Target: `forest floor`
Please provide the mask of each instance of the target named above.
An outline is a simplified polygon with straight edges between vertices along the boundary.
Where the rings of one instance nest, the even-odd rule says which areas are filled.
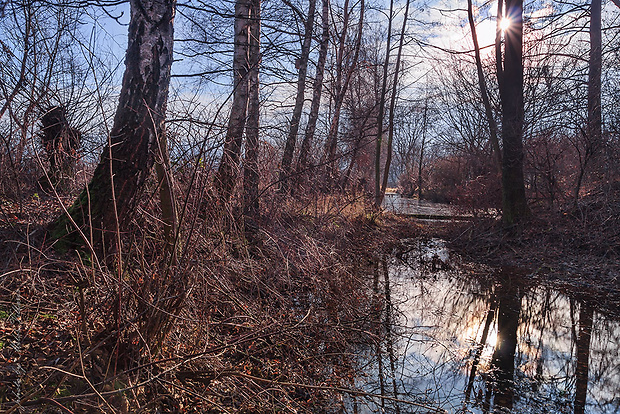
[[[496,218],[453,223],[424,221],[374,213],[364,203],[328,201],[329,208],[289,205],[281,212],[266,216],[259,251],[249,255],[241,239],[222,233],[206,220],[196,224],[201,229],[191,241],[184,265],[167,269],[153,245],[155,222],[137,223],[136,234],[128,244],[128,260],[122,275],[81,262],[79,257],[58,256],[49,246],[44,227],[59,211],[57,200],[34,197],[20,206],[3,201],[0,221],[0,411],[16,412],[20,400],[21,412],[203,412],[270,412],[275,409],[303,412],[324,412],[324,407],[342,408],[342,396],[355,391],[355,357],[350,350],[371,346],[381,340],[381,294],[373,291],[369,276],[378,257],[390,253],[403,239],[441,237],[465,260],[498,268],[519,268],[532,283],[550,283],[562,290],[578,291],[612,313],[620,312],[620,189],[610,193],[591,194],[569,208],[556,212],[535,209],[530,220],[523,226],[507,232]],[[161,296],[176,297],[181,289],[182,307],[162,301]],[[118,307],[118,285],[123,285],[122,306]],[[176,278],[166,282],[169,272]]]

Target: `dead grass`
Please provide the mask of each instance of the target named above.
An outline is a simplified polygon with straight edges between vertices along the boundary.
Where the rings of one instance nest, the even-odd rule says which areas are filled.
[[[44,227],[59,211],[52,200],[31,200],[17,220],[6,214],[2,223],[0,328],[7,339],[1,344],[0,403],[2,410],[20,412],[252,412],[336,412],[343,402],[343,389],[354,389],[356,350],[371,344],[381,336],[376,304],[382,300],[368,284],[368,259],[390,249],[404,235],[415,237],[419,227],[393,217],[374,215],[361,197],[330,196],[314,200],[267,200],[266,205],[280,205],[278,211],[266,209],[262,217],[259,243],[250,247],[235,224],[235,211],[229,212],[229,220],[216,224],[206,215],[190,217],[181,231],[181,255],[178,264],[172,267],[161,251],[162,242],[155,203],[146,198],[139,219],[125,241],[122,266],[116,269],[98,268],[88,255],[59,257],[49,246]]]

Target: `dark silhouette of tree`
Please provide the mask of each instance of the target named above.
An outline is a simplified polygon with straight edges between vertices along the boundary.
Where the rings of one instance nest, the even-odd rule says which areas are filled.
[[[503,65],[498,61],[498,76],[500,96],[502,111],[502,128],[503,156],[502,160],[503,220],[505,225],[509,226],[519,222],[530,215],[526,197],[523,172],[523,135],[524,113],[523,86],[523,54],[522,50],[523,18],[523,0],[507,0],[505,4],[505,18],[510,19],[510,25],[504,34],[504,48]],[[501,59],[501,51],[497,50],[497,56]],[[497,9],[501,11],[501,0]],[[498,12],[498,20],[502,14]],[[501,46],[496,42],[496,48]]]
[[[479,44],[477,34],[473,13],[473,7],[472,0],[468,0],[468,17],[474,48],[474,54],[480,91],[481,96],[483,103],[488,124],[490,136],[490,140],[493,150],[497,167],[501,173],[502,158],[498,135],[498,128],[491,105],[483,70]]]
[[[42,127],[41,139],[43,147],[47,154],[50,167],[48,173],[39,180],[40,186],[45,190],[55,189],[59,192],[64,192],[69,189],[71,183],[75,176],[75,171],[78,151],[81,143],[81,133],[77,129],[70,127],[67,117],[65,108],[61,106],[56,106],[47,111],[41,119]]]
[[[492,358],[492,365],[495,370],[494,374],[496,387],[495,398],[495,405],[501,407],[511,409],[514,401],[514,375],[515,355],[517,343],[517,334],[521,304],[521,295],[515,281],[511,280],[509,275],[501,275],[502,280],[499,286],[501,293],[498,292],[497,329],[497,343]]]
[[[375,148],[375,208],[379,208],[382,202],[381,185],[381,162],[382,144],[384,129],[383,123],[384,119],[388,76],[389,63],[391,54],[391,50],[392,24],[394,15],[393,11],[394,1],[390,0],[386,45],[386,52],[383,64],[383,72],[380,95],[379,96],[379,106],[377,118],[377,134]]]
[[[593,319],[593,307],[585,301],[580,304],[579,321],[579,333],[577,339],[576,389],[575,393],[574,414],[584,414],[586,402],[588,381],[590,345],[592,333]]]
[[[601,98],[602,51],[601,5],[601,0],[592,0],[590,7],[590,27],[589,34],[590,44],[588,74],[587,120],[587,124],[584,133],[584,144],[583,152],[579,154],[581,160],[574,194],[575,202],[578,200],[581,187],[588,168],[592,161],[599,153],[602,148],[602,121]]]
[[[261,7],[260,0],[251,0],[251,18],[249,56],[250,69],[249,74],[249,100],[248,117],[246,129],[246,145],[245,150],[243,183],[244,187],[244,200],[243,204],[244,214],[244,227],[246,235],[249,239],[254,238],[257,231],[256,220],[259,214],[259,170],[258,165],[259,143],[259,112],[260,108],[259,93],[260,37],[260,11]]]
[[[399,79],[402,69],[402,53],[409,11],[410,0],[407,0],[404,13],[400,36],[394,73],[390,103],[390,113],[388,121],[388,128],[387,151],[381,188],[378,206],[380,206],[382,202],[386,192],[392,159],[395,115],[396,101],[398,91]]]

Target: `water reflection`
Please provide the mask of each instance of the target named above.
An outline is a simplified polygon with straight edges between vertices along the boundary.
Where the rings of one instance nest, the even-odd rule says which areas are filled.
[[[437,412],[438,408],[451,413],[478,413],[503,412],[526,413],[620,413],[620,324],[617,316],[598,314],[595,303],[581,303],[549,287],[543,286],[525,286],[521,283],[525,275],[514,269],[497,270],[488,280],[471,276],[472,266],[450,262],[447,251],[439,240],[413,243],[409,250],[387,258],[374,266],[374,289],[382,298],[379,320],[382,325],[383,341],[366,353],[367,376],[361,385],[369,392],[390,397],[380,400],[356,401],[356,412]],[[400,400],[412,402],[417,405],[404,404]]]

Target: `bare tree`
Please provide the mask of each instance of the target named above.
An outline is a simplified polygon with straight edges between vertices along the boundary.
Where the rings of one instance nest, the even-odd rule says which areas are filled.
[[[165,159],[165,133],[164,122],[166,110],[173,50],[173,22],[175,11],[175,2],[171,0],[132,0],[125,73],[118,105],[108,143],[104,149],[100,161],[88,186],[80,195],[68,212],[53,222],[50,228],[54,239],[60,239],[60,245],[84,244],[89,242],[99,250],[105,245],[113,249],[120,249],[120,234],[127,230],[134,215],[137,200],[157,158]]]
[[[506,225],[512,225],[526,218],[530,213],[526,198],[523,171],[523,134],[524,112],[523,89],[523,53],[522,49],[523,35],[523,0],[506,0],[506,18],[510,19],[510,25],[504,33],[504,59],[498,62],[498,75],[502,113],[502,127],[503,155],[502,164],[503,220]],[[498,20],[501,15],[501,0],[498,7]],[[501,54],[501,50],[496,50],[498,58]],[[496,42],[496,48],[501,46]]]
[[[388,73],[391,50],[391,43],[393,14],[394,1],[390,0],[386,46],[386,52],[383,64],[383,74],[381,91],[379,97],[379,108],[377,118],[377,132],[375,154],[375,208],[379,208],[382,202],[381,185],[381,165],[382,139],[384,131],[384,126],[383,126],[385,107],[387,89]]]
[[[249,69],[250,28],[252,24],[250,14],[252,4],[250,0],[237,0],[235,4],[235,21],[233,70],[234,88],[232,105],[220,164],[214,180],[214,185],[216,190],[220,209],[225,207],[231,197],[239,171],[239,164],[247,113],[249,85],[248,77]]]
[[[399,76],[401,72],[401,59],[409,11],[410,0],[407,0],[403,18],[395,69],[392,87],[392,91],[390,105],[390,112],[388,124],[388,130],[387,153],[384,170],[383,180],[380,193],[380,199],[377,206],[380,206],[383,201],[387,187],[392,158],[393,148],[394,125],[397,90],[399,83]]]
[[[329,28],[329,14],[330,4],[329,0],[322,0],[322,31],[320,47],[316,68],[311,106],[305,133],[301,146],[297,164],[297,171],[299,175],[307,168],[308,156],[314,136],[319,113],[323,84],[324,73],[327,54],[328,50],[330,33]]]
[[[303,107],[305,94],[307,70],[309,57],[311,46],[316,6],[316,0],[309,0],[308,14],[305,20],[304,29],[304,33],[300,56],[295,63],[299,71],[298,75],[296,100],[291,119],[290,126],[282,159],[281,168],[279,175],[280,183],[280,191],[287,193],[289,178],[292,168],[291,168],[295,147],[297,142],[297,138]]]
[[[583,153],[578,153],[581,159],[579,165],[579,170],[575,187],[574,197],[577,202],[584,177],[590,164],[600,151],[602,146],[602,126],[601,93],[602,53],[601,7],[601,0],[592,0],[590,7],[590,28],[589,32],[590,46],[588,68],[587,126],[583,132],[585,144]]]
[[[336,59],[336,78],[334,94],[334,103],[333,114],[326,142],[323,158],[324,163],[326,163],[330,175],[335,174],[335,167],[336,151],[338,140],[338,133],[343,102],[352,77],[356,68],[361,45],[364,22],[365,6],[365,0],[360,1],[359,17],[357,34],[353,48],[353,55],[348,54],[346,47],[350,16],[354,7],[349,8],[349,0],[345,0],[344,7],[343,27],[338,40],[338,49]],[[349,55],[347,60],[345,55]]]
[[[246,129],[246,139],[243,182],[244,188],[244,227],[246,235],[250,239],[254,238],[257,230],[256,221],[259,214],[259,171],[258,164],[259,142],[259,116],[260,108],[259,91],[260,39],[261,21],[260,23],[261,0],[252,0],[250,12],[250,34],[249,57],[250,70],[249,75],[249,102],[248,117]]]
[[[468,18],[474,46],[474,54],[480,91],[484,107],[489,129],[491,143],[495,157],[497,167],[501,174],[502,157],[498,137],[498,129],[490,102],[483,70],[479,44],[476,29],[473,13],[473,7],[472,0],[468,0]]]

